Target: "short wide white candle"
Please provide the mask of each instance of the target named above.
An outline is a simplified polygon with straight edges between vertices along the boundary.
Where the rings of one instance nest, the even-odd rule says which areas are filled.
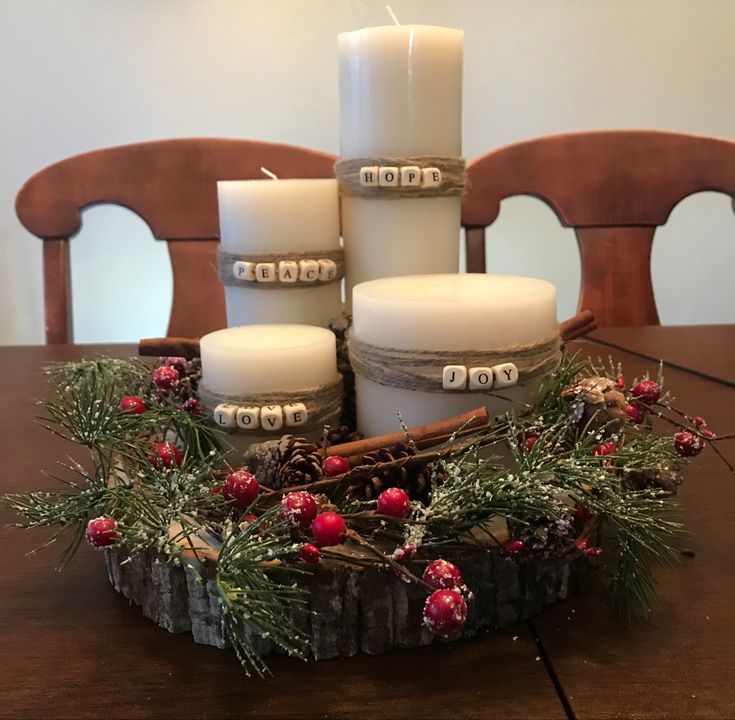
[[[296,403],[300,401],[298,390],[335,383],[339,376],[336,364],[336,338],[331,331],[313,326],[285,324],[281,325],[253,325],[230,328],[213,332],[201,338],[202,385],[210,392],[225,395],[246,397],[251,394],[276,392],[285,396],[294,395],[289,399]],[[242,433],[243,446],[294,431],[299,436],[298,428],[283,427],[282,433]],[[321,436],[318,430],[313,437]]]
[[[353,318],[352,337],[371,345],[421,351],[492,350],[518,345],[529,345],[553,336],[558,330],[556,311],[556,288],[550,283],[532,278],[475,274],[448,274],[388,278],[362,283],[353,289]],[[356,381],[358,428],[369,436],[395,431],[399,427],[398,412],[409,427],[435,421],[485,405],[493,416],[509,408],[509,403],[482,393],[454,394],[450,391],[434,393],[385,386],[357,374]],[[521,403],[530,397],[538,383],[504,388],[499,393]]]
[[[290,252],[327,251],[340,249],[340,228],[338,184],[334,179],[268,179],[264,180],[223,181],[217,183],[220,221],[220,247],[225,252],[247,255]],[[228,326],[262,323],[302,323],[326,327],[329,321],[341,314],[341,282],[315,283],[313,287],[296,287],[260,288],[244,281],[240,286],[225,285]]]

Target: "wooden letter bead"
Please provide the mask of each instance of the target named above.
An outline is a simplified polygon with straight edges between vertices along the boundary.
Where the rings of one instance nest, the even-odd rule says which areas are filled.
[[[297,262],[293,261],[280,261],[278,265],[278,278],[281,283],[294,283],[298,280],[299,270]]]
[[[236,261],[233,265],[233,274],[236,279],[243,281],[255,281],[256,278],[255,273],[256,264],[251,262],[241,261]]]
[[[442,377],[443,389],[448,390],[462,390],[466,389],[467,383],[467,371],[466,367],[459,365],[449,365],[444,367]]]
[[[399,171],[398,167],[386,166],[384,167],[380,167],[379,172],[379,185],[385,187],[397,187],[399,183]]]
[[[273,405],[269,406],[265,406],[261,408],[261,427],[266,430],[271,431],[280,430],[283,426],[284,422],[283,411],[282,407],[277,405]]]
[[[251,430],[259,428],[260,407],[237,407],[236,422],[238,428],[246,430]]]
[[[513,363],[505,363],[492,367],[493,375],[493,383],[496,388],[512,386],[518,383],[519,376],[517,368]]]
[[[319,269],[319,280],[323,282],[328,282],[334,280],[337,275],[337,265],[333,260],[325,259],[321,259],[318,261]]]
[[[365,166],[360,169],[359,177],[361,185],[367,187],[374,186],[378,186],[379,182],[379,166]]]
[[[422,169],[422,186],[429,188],[441,186],[442,178],[441,171],[437,168],[432,167]]]
[[[422,174],[421,169],[417,166],[403,166],[400,170],[400,182],[401,186],[418,187],[422,185]]]
[[[255,268],[256,278],[258,282],[270,283],[276,281],[276,263],[257,263]]]
[[[282,406],[285,417],[285,422],[288,427],[295,427],[305,424],[308,418],[308,412],[305,405],[302,403],[294,403]]]
[[[493,369],[489,367],[475,367],[469,369],[469,390],[487,390],[493,387]]]
[[[233,404],[223,403],[216,406],[213,413],[214,422],[221,427],[232,428],[236,426],[236,418],[237,406]]]
[[[319,276],[319,262],[316,260],[301,260],[299,263],[300,270],[299,275],[299,280],[303,282],[315,282]]]

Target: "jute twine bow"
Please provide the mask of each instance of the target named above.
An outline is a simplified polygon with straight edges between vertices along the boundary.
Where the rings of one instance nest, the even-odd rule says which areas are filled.
[[[361,198],[394,199],[461,196],[464,190],[465,178],[465,162],[463,158],[447,157],[425,155],[427,156],[408,156],[404,157],[380,156],[341,159],[336,162],[334,167],[341,194]],[[417,166],[421,168],[438,168],[442,174],[441,185],[434,187],[412,186],[383,186],[377,185],[365,186],[360,183],[360,168],[373,166],[398,167],[399,174],[402,166]]]
[[[218,274],[221,283],[225,285],[244,287],[254,287],[260,289],[280,289],[298,287],[311,287],[339,282],[344,275],[344,253],[342,249],[337,250],[298,252],[276,252],[265,254],[238,254],[218,250]],[[291,260],[297,262],[301,260],[321,260],[333,260],[338,268],[334,279],[326,281],[321,280],[309,281],[296,280],[295,282],[284,282],[277,279],[273,282],[244,281],[236,278],[233,273],[234,262],[273,263],[277,266],[280,261]]]
[[[508,346],[491,350],[462,350],[440,351],[408,350],[369,344],[350,336],[348,346],[351,366],[356,374],[385,386],[397,388],[437,393],[447,392],[452,394],[478,392],[474,390],[444,390],[442,379],[444,365],[461,365],[467,367],[487,367],[504,363],[513,363],[519,371],[519,385],[555,370],[561,361],[561,343],[558,334],[532,344]]]
[[[320,430],[326,425],[333,425],[337,423],[341,412],[342,396],[342,377],[338,376],[336,382],[286,391],[276,391],[238,395],[219,393],[210,390],[200,382],[198,392],[200,401],[210,415],[218,405],[224,403],[247,407],[262,407],[272,405],[282,406],[302,402],[306,407],[308,418],[306,423],[298,426],[298,433]],[[267,431],[267,429],[257,426],[247,432]],[[233,429],[244,430],[238,427]]]

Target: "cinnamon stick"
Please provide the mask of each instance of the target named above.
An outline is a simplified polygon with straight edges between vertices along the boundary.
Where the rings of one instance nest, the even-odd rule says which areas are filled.
[[[559,325],[559,329],[562,340],[566,342],[582,336],[597,328],[595,321],[594,314],[589,310],[583,310]]]
[[[139,340],[138,353],[141,356],[154,356],[158,357],[167,356],[172,356],[183,357],[187,359],[191,359],[200,356],[199,338],[171,337],[165,337],[163,338],[147,338]]]
[[[435,438],[439,441],[457,431],[489,427],[490,419],[486,407],[482,406],[466,413],[409,429],[408,434],[417,445],[422,446],[431,439]],[[396,432],[332,446],[326,450],[327,455],[340,455],[344,457],[361,457],[368,453],[382,448],[389,447],[406,440],[406,431]]]

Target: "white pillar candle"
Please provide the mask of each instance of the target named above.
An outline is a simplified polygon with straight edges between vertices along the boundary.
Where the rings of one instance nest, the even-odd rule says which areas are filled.
[[[224,329],[206,335],[199,340],[202,366],[202,384],[209,392],[225,395],[246,397],[251,394],[282,393],[295,403],[301,402],[297,391],[333,383],[339,378],[336,363],[336,338],[330,330],[306,325],[283,324],[279,325],[253,325]],[[245,432],[231,436],[231,442],[243,449],[250,444],[291,432],[302,435],[298,428],[290,428],[285,425],[280,432]],[[317,439],[322,433],[316,431],[304,435]]]
[[[407,350],[449,351],[454,350],[492,350],[518,345],[529,345],[553,336],[558,330],[556,314],[556,288],[546,281],[522,277],[475,274],[385,278],[364,283],[353,288],[353,337],[368,344]],[[436,421],[486,404],[492,417],[506,410],[510,404],[482,393],[454,394],[450,391],[435,393],[390,387],[356,375],[358,428],[368,436],[397,431],[399,412],[409,427]],[[538,382],[503,388],[499,393],[516,401],[527,402]]]
[[[338,250],[340,246],[339,200],[336,179],[281,179],[275,180],[218,181],[218,192],[220,227],[220,246],[223,251],[235,254],[258,254]],[[302,323],[326,327],[329,320],[341,314],[341,282],[317,283],[312,287],[281,287],[264,289],[243,284],[239,286],[225,285],[228,326],[262,323]]]
[[[409,25],[368,28],[339,35],[341,157],[432,155],[458,158],[461,154],[461,121],[463,33],[456,29]],[[460,197],[385,200],[343,196],[342,202],[342,224],[346,256],[346,287],[348,303],[353,285],[364,281],[394,275],[457,272],[460,219]]]

